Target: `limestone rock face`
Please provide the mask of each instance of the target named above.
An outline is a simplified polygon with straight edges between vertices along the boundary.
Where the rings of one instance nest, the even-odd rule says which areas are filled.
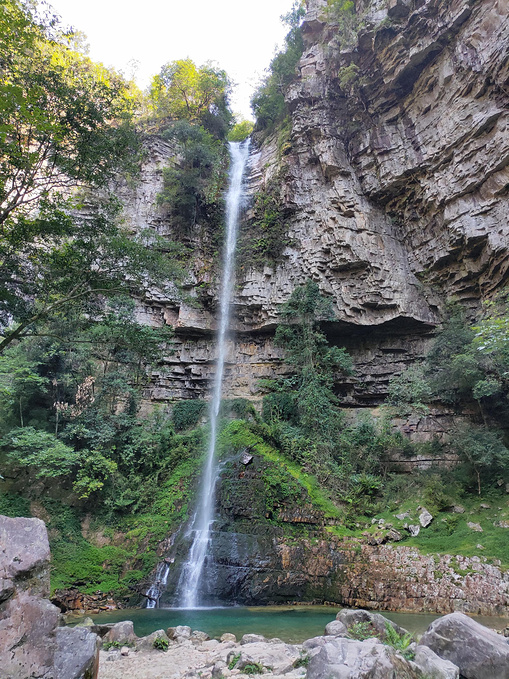
[[[251,197],[275,184],[288,244],[274,262],[259,267],[248,261],[239,268],[234,302],[236,338],[231,343],[225,369],[225,391],[232,397],[260,398],[259,380],[280,375],[282,352],[272,344],[278,309],[295,287],[311,277],[334,302],[336,320],[326,329],[332,342],[345,346],[355,360],[356,376],[336,386],[346,406],[363,406],[380,403],[386,395],[388,380],[425,353],[445,299],[453,295],[473,308],[501,287],[508,275],[509,90],[509,30],[506,0],[356,0],[357,10],[363,21],[353,45],[342,45],[338,27],[324,20],[325,0],[308,0],[302,31],[306,46],[287,96],[292,128],[283,150],[275,136],[253,144],[249,185]],[[139,317],[154,326],[169,322],[176,328],[176,351],[164,357],[162,369],[155,372],[147,400],[164,402],[172,399],[206,397],[214,371],[215,348],[213,341],[217,310],[218,268],[202,245],[203,231],[199,225],[186,239],[194,254],[188,265],[187,287],[202,303],[198,309],[152,291],[139,307]],[[124,200],[126,224],[137,231],[146,228],[171,237],[171,223],[155,201],[162,187],[162,168],[173,163],[174,149],[164,139],[149,139],[139,185],[119,187],[118,195]],[[252,202],[242,230],[249,236],[254,213]],[[355,77],[341,77],[354,67]]]
[[[42,679],[96,679],[98,668],[98,636],[86,628],[61,628],[62,617],[58,608],[45,598],[50,592],[49,569],[50,552],[45,524],[38,519],[0,517],[0,632],[1,679],[21,679],[27,677],[36,677]]]
[[[454,613],[440,618],[433,622],[420,640],[420,645],[429,647],[440,657],[450,661],[459,667],[460,675],[468,679],[504,679],[508,676],[509,660],[509,645],[506,639],[464,615],[460,613]]]

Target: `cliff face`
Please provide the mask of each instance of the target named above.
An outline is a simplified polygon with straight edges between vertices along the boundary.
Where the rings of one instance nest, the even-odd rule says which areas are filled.
[[[507,281],[509,154],[508,115],[509,86],[507,0],[398,0],[357,2],[357,11],[362,20],[355,47],[342,48],[338,27],[324,20],[325,0],[310,0],[302,28],[306,48],[298,66],[298,77],[286,95],[291,115],[291,134],[282,151],[276,139],[268,139],[252,151],[249,191],[252,196],[273,185],[285,217],[287,245],[276,262],[260,269],[245,263],[239,271],[235,301],[237,337],[230,350],[225,384],[230,396],[258,397],[257,381],[280,370],[280,351],[272,345],[278,305],[287,299],[294,287],[312,277],[334,301],[337,321],[327,329],[332,340],[347,347],[356,362],[357,379],[339,386],[347,404],[364,406],[382,400],[389,377],[422,353],[445,299],[453,294],[473,307]],[[189,288],[196,291],[203,306],[195,309],[157,296],[139,312],[151,323],[171,322],[177,330],[177,351],[166,359],[166,369],[154,375],[153,400],[205,396],[213,369],[213,343],[216,279],[210,257],[201,249],[199,229],[191,236],[196,252],[189,271]],[[140,185],[125,195],[127,221],[137,228],[150,227],[163,234],[171,231],[163,212],[153,205],[161,184],[161,168],[173,154],[165,143],[152,139]],[[248,234],[254,210],[247,210],[245,230]]]

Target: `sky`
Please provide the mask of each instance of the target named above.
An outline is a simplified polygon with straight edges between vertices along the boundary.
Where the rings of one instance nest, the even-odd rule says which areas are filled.
[[[189,57],[199,66],[210,60],[224,69],[236,84],[232,98],[232,110],[246,118],[252,118],[249,103],[250,98],[275,52],[276,46],[282,46],[287,29],[280,21],[280,17],[291,9],[293,0],[143,0],[50,0],[51,4],[61,17],[64,25],[69,25],[87,35],[91,58],[121,71],[129,78],[133,77],[143,90],[164,63]]]

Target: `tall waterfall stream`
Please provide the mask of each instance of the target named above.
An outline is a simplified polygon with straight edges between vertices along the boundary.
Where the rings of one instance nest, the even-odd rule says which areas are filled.
[[[210,405],[210,436],[205,464],[202,477],[199,500],[191,525],[192,542],[187,561],[184,563],[177,587],[176,599],[182,608],[196,608],[200,602],[200,581],[211,537],[211,531],[214,518],[215,489],[220,469],[215,460],[218,418],[221,400],[230,318],[230,309],[234,278],[234,268],[238,226],[244,196],[243,181],[249,154],[249,139],[243,142],[230,142],[229,146],[231,162],[229,176],[229,186],[226,198],[226,224],[227,230],[223,258],[223,274],[220,292],[220,305],[219,326],[217,336],[217,359],[213,390]],[[165,586],[169,568],[161,563],[156,574],[156,581],[149,590],[147,608],[154,608]]]

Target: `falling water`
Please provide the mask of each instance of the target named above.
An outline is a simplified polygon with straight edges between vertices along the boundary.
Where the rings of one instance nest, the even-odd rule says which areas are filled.
[[[193,521],[191,530],[194,535],[188,559],[183,567],[177,590],[177,596],[180,605],[186,608],[196,608],[198,601],[200,580],[207,553],[213,519],[215,488],[219,470],[215,462],[215,453],[217,433],[217,423],[221,399],[227,343],[227,334],[230,318],[230,302],[232,294],[234,271],[234,260],[237,236],[237,230],[243,195],[243,178],[249,152],[249,139],[241,143],[230,142],[230,151],[231,161],[228,192],[226,202],[227,231],[223,262],[223,276],[220,295],[220,321],[217,338],[218,354],[213,392],[210,408],[210,440],[202,480],[200,500]]]
[[[158,602],[161,595],[165,590],[170,569],[169,563],[163,561],[158,564],[154,581],[145,595],[147,598],[146,608],[152,609],[157,607]]]

